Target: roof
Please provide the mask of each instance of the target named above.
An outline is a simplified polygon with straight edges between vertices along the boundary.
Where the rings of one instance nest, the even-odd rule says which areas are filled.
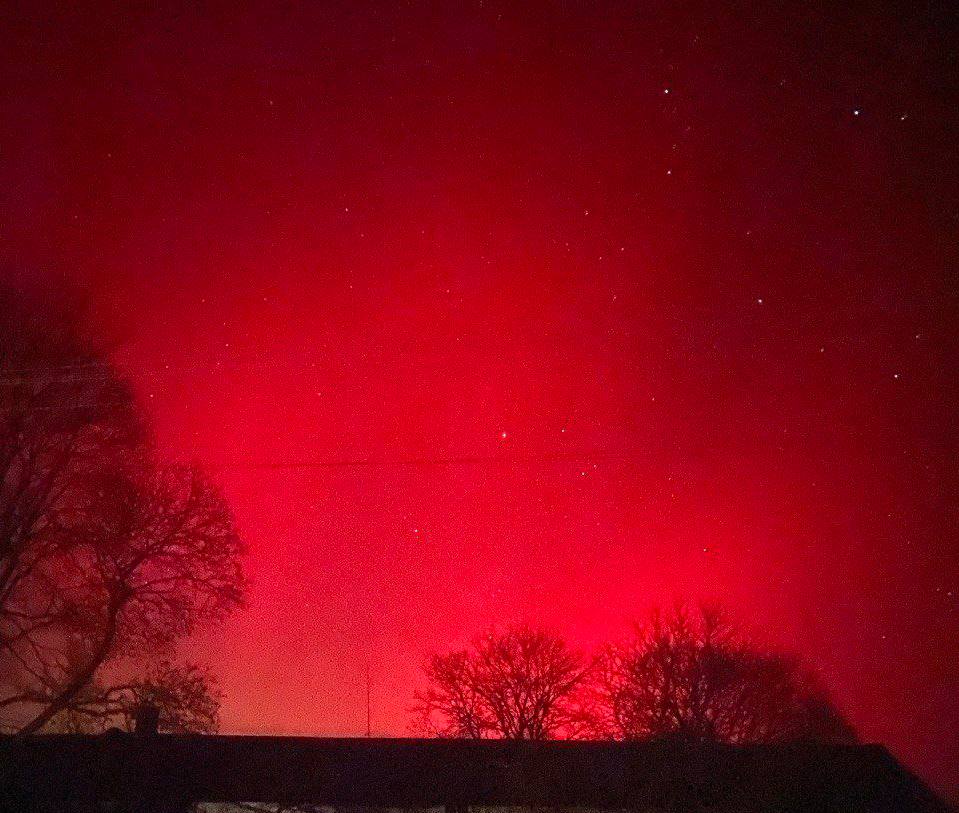
[[[497,740],[373,739],[227,736],[135,735],[113,732],[100,736],[52,735],[0,740],[0,803],[21,811],[104,810],[119,800],[134,799],[154,810],[182,810],[195,801],[308,802],[347,806],[408,807],[480,805],[524,805],[542,807],[590,807],[608,809],[707,805],[712,809],[805,811],[944,812],[949,808],[880,746],[830,746],[805,743],[740,747],[669,740],[623,743],[577,741],[521,742]]]

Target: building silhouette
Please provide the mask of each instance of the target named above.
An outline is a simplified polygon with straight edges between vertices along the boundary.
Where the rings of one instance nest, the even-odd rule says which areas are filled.
[[[731,746],[668,740],[622,743],[607,742],[275,737],[131,734],[112,731],[102,735],[50,735],[0,740],[0,810],[21,813],[186,813],[198,803],[255,802],[285,804],[322,804],[340,810],[445,808],[446,813],[463,813],[467,808],[514,807],[555,810],[646,811],[802,811],[806,813],[945,813],[949,808],[881,746],[829,746],[811,743],[775,745]]]

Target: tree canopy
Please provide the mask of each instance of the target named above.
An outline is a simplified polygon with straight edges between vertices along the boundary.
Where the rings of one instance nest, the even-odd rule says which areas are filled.
[[[84,719],[90,727],[115,721],[116,698],[145,690],[147,674],[199,625],[218,620],[240,604],[245,586],[240,564],[242,548],[228,505],[216,485],[197,467],[165,463],[155,451],[132,388],[100,349],[84,336],[74,301],[35,301],[14,290],[0,288],[0,730],[17,733],[35,733],[73,714],[73,725]],[[168,664],[161,672],[167,686],[177,671]],[[210,699],[216,696],[208,678],[203,678]],[[188,669],[196,689],[198,672]],[[179,695],[167,691],[163,696],[172,701]]]
[[[835,743],[855,743],[856,733],[838,710],[814,673],[789,655],[751,642],[720,608],[703,607],[693,610],[679,607],[667,613],[654,613],[646,622],[636,625],[631,639],[605,646],[589,663],[555,635],[526,627],[515,627],[479,638],[463,649],[430,657],[425,666],[426,687],[416,693],[414,728],[432,735],[466,738],[547,739],[567,736],[625,740],[669,737],[736,744],[806,740]]]
[[[568,647],[562,639],[543,631],[515,625],[503,631],[494,631],[475,639],[467,648],[442,655],[433,655],[425,665],[428,687],[415,695],[416,726],[425,733],[449,737],[541,740],[568,734],[576,719],[574,697],[586,672],[585,659]]]

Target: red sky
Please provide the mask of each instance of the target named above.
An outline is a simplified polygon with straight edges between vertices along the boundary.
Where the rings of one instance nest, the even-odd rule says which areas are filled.
[[[249,545],[250,606],[193,647],[222,676],[225,731],[364,733],[365,667],[371,663],[374,731],[401,735],[422,656],[457,644],[495,622],[542,622],[584,647],[622,635],[653,603],[719,597],[760,634],[815,663],[865,738],[880,740],[948,792],[958,791],[959,601],[955,403],[956,83],[948,15],[899,9],[628,4],[478,4],[331,4],[167,6],[149,13],[10,11],[2,133],[3,272],[44,285],[64,273],[90,291],[95,328],[117,345],[170,455],[203,460],[223,482]]]

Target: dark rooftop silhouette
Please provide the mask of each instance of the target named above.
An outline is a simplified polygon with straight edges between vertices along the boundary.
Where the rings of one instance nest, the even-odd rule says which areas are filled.
[[[381,739],[176,735],[137,736],[114,731],[100,736],[52,735],[13,739],[0,743],[0,803],[6,811],[140,811],[180,813],[198,801],[229,802],[323,803],[340,806],[413,807],[444,806],[449,810],[471,805],[512,805],[641,810],[831,811],[883,813],[944,812],[950,809],[880,746],[825,746],[808,743],[738,747],[667,740],[631,742]]]

